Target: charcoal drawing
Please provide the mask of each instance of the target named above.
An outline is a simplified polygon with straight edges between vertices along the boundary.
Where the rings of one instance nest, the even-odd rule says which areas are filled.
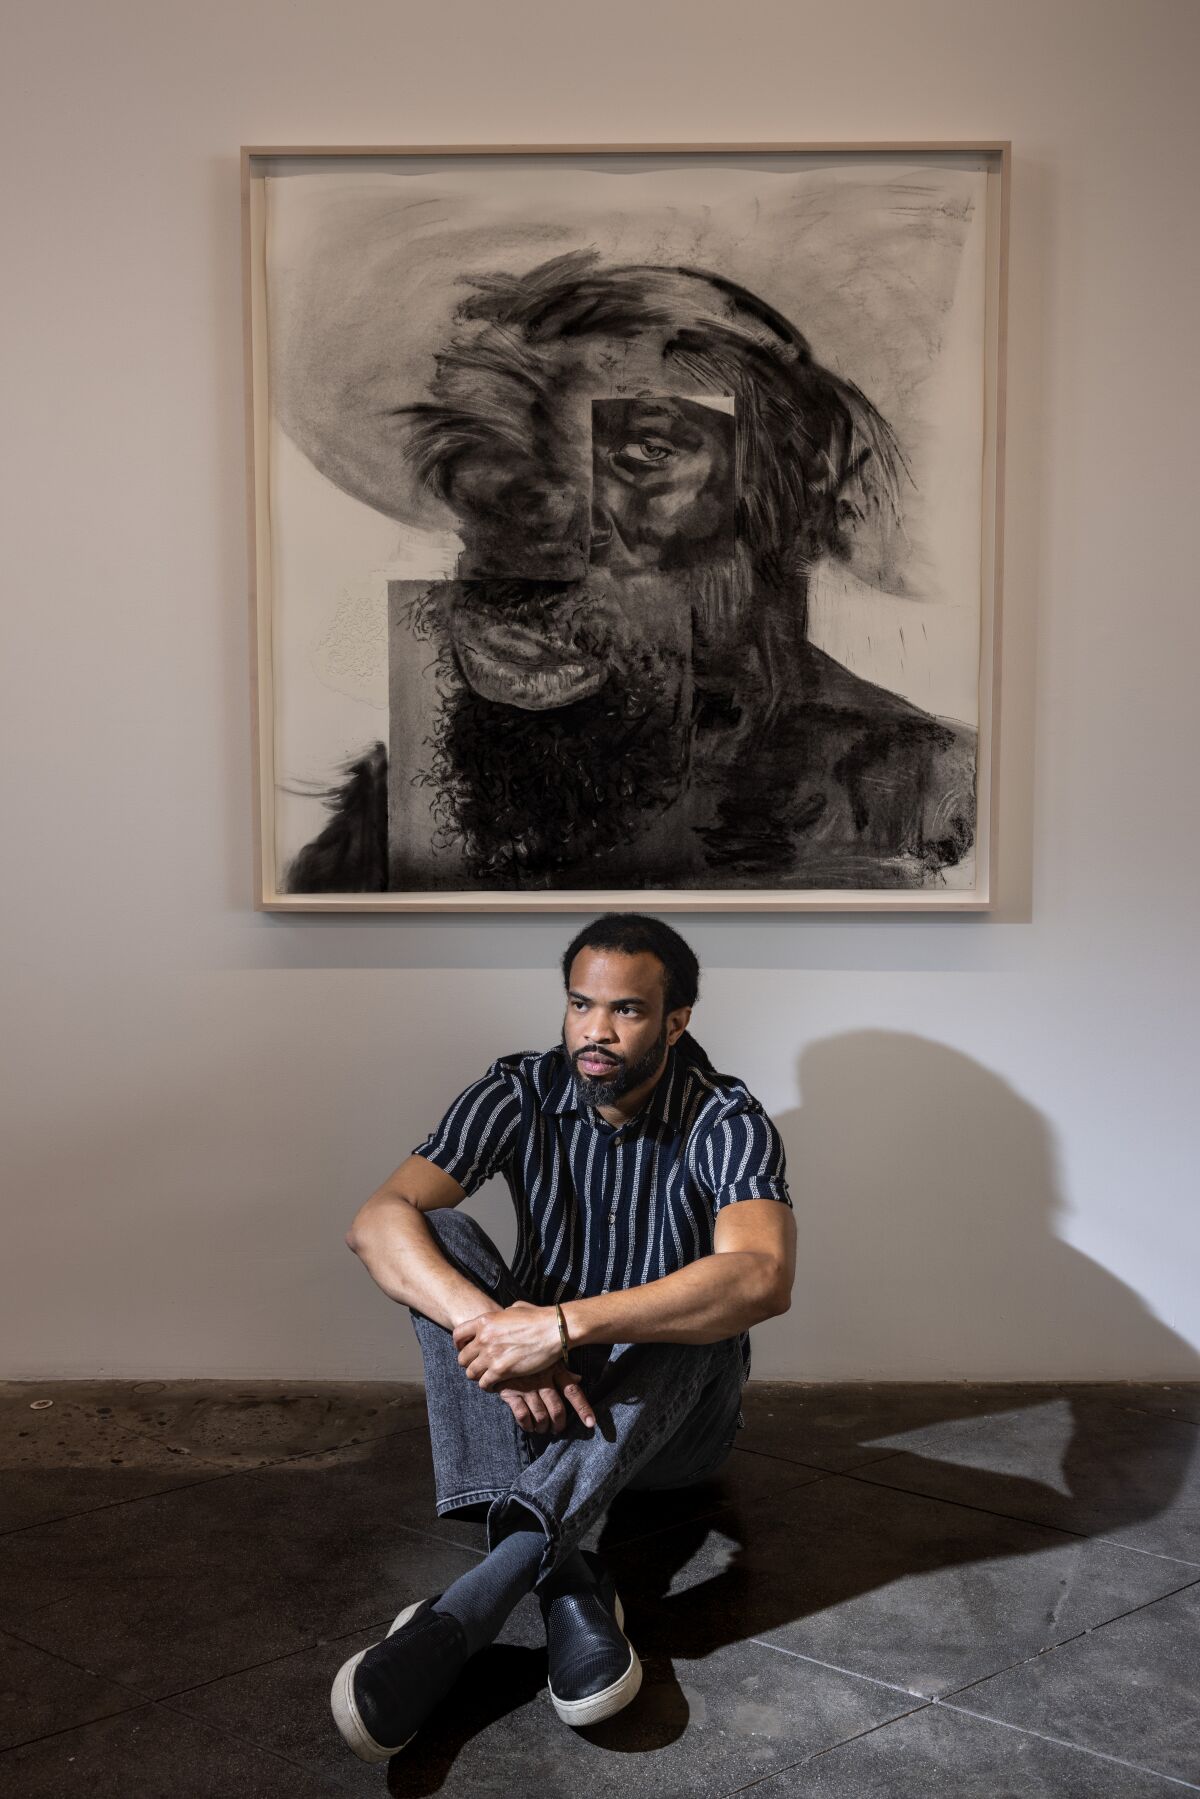
[[[903,554],[913,461],[902,430],[864,387],[819,359],[798,319],[716,268],[652,261],[619,262],[587,244],[515,269],[492,263],[457,269],[442,333],[418,391],[390,393],[383,425],[399,498],[381,502],[395,518],[435,503],[452,522],[459,548],[451,572],[387,580],[387,730],[348,749],[327,780],[325,821],[289,860],[288,892],[788,889],[907,890],[964,880],[976,829],[976,734],[972,722],[940,715],[856,672],[810,640],[810,596],[817,571],[853,567],[864,542],[879,568]],[[334,480],[367,498],[362,479],[331,466]]]

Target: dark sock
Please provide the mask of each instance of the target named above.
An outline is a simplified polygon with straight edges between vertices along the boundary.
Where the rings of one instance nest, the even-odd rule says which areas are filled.
[[[573,1548],[562,1557],[542,1584],[541,1593],[547,1601],[561,1593],[576,1593],[589,1590],[595,1585],[595,1573],[579,1548]]]
[[[493,1641],[519,1600],[532,1590],[547,1540],[540,1525],[511,1531],[480,1563],[453,1582],[433,1605],[433,1611],[450,1613],[462,1626],[471,1655]]]

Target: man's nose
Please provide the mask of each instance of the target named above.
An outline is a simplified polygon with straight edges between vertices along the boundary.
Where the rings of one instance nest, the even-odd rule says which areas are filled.
[[[592,1013],[589,1017],[585,1032],[585,1041],[597,1043],[611,1041],[616,1037],[615,1029],[611,1015]]]
[[[542,539],[566,540],[575,525],[579,511],[579,496],[569,485],[547,479],[526,478],[512,484],[507,491],[505,498],[512,522]]]
[[[642,567],[644,561],[627,542],[618,526],[616,514],[610,507],[597,500],[593,502],[591,510],[591,530],[589,550],[589,560],[592,565],[610,569]]]

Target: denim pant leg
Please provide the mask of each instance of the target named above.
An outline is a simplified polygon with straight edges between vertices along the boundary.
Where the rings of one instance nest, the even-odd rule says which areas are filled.
[[[449,1330],[411,1310],[424,1361],[438,1515],[487,1502],[488,1550],[531,1513],[548,1538],[537,1576],[538,1585],[602,1515],[623,1487],[684,1485],[710,1474],[732,1447],[741,1388],[741,1362],[736,1338],[700,1345],[654,1343],[586,1346],[570,1357],[597,1420],[590,1431],[570,1408],[561,1435],[531,1435],[518,1426],[505,1402],[465,1378]],[[478,1221],[454,1207],[424,1214],[445,1256],[501,1305],[526,1298]]]
[[[561,1435],[539,1438],[537,1454],[487,1510],[487,1537],[489,1549],[517,1523],[520,1507],[541,1521],[548,1541],[536,1576],[538,1586],[600,1518],[621,1490],[637,1484],[640,1473],[647,1485],[685,1485],[714,1471],[727,1454],[737,1427],[737,1401],[740,1396],[740,1353],[734,1362],[735,1341],[726,1340],[700,1345],[661,1343],[604,1345],[571,1355],[597,1420],[591,1431],[572,1412]],[[710,1415],[698,1412],[703,1398],[722,1393],[718,1443]]]
[[[468,1379],[459,1361],[450,1330],[409,1308],[422,1354],[434,1473],[436,1513],[442,1516],[487,1504],[508,1491],[515,1479],[533,1460],[535,1440],[519,1426],[505,1401]],[[457,1208],[439,1208],[423,1214],[443,1255],[484,1292],[504,1306],[529,1297],[516,1283],[495,1245],[475,1219]]]
[[[741,1407],[744,1378],[740,1339],[735,1337],[710,1347],[727,1351],[725,1358],[719,1362],[708,1384],[673,1436],[627,1481],[627,1491],[671,1489],[694,1485],[715,1475],[731,1454],[744,1419]]]

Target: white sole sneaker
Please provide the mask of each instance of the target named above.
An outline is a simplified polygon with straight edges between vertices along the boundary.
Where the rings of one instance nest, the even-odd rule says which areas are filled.
[[[336,1725],[348,1747],[364,1761],[375,1763],[387,1761],[411,1742],[415,1732],[399,1744],[390,1747],[379,1744],[371,1735],[364,1724],[354,1699],[354,1672],[362,1659],[374,1645],[369,1645],[342,1665],[335,1677],[331,1692],[331,1708]],[[410,1605],[400,1612],[387,1632],[389,1636],[407,1622],[427,1601],[421,1600]]]
[[[548,1690],[558,1717],[572,1727],[583,1727],[600,1721],[620,1711],[636,1697],[642,1683],[643,1672],[641,1663],[633,1647],[626,1639],[630,1654],[629,1666],[619,1678],[601,1691],[573,1701],[558,1699],[548,1681]],[[614,1614],[623,1635],[624,1612],[619,1596],[615,1596]]]

